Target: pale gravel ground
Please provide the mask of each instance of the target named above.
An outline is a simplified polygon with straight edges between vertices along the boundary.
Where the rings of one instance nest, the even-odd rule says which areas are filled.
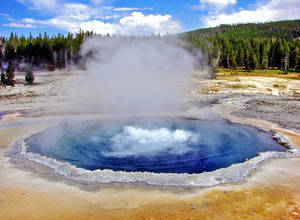
[[[293,97],[287,95],[279,97],[266,96],[260,97],[256,97],[251,99],[245,103],[244,108],[240,109],[237,111],[233,112],[234,115],[239,116],[245,117],[256,118],[265,120],[270,121],[279,125],[285,128],[294,129],[300,130],[300,97]]]
[[[104,212],[103,207],[116,216],[122,216],[128,212],[128,208],[143,207],[147,204],[156,205],[147,219],[151,219],[155,210],[162,210],[161,202],[164,201],[168,204],[167,209],[176,212],[185,205],[175,206],[172,202],[180,199],[193,204],[197,201],[203,202],[196,205],[196,210],[188,209],[187,213],[193,213],[197,210],[202,211],[201,204],[208,201],[202,199],[203,193],[220,189],[220,194],[208,196],[212,199],[210,208],[219,207],[214,199],[225,194],[225,199],[232,194],[233,200],[224,200],[226,203],[230,204],[227,208],[214,211],[211,215],[204,213],[205,217],[227,216],[236,219],[253,217],[248,212],[256,211],[255,217],[262,219],[283,219],[281,214],[278,218],[269,217],[280,209],[279,204],[286,209],[286,204],[292,204],[289,211],[294,215],[297,209],[291,210],[295,205],[300,204],[299,181],[299,158],[284,160],[272,160],[262,166],[262,170],[251,176],[240,184],[227,184],[216,187],[197,190],[189,193],[181,194],[176,191],[172,193],[164,189],[141,189],[136,187],[128,188],[118,186],[114,188],[103,188],[95,192],[84,191],[59,181],[52,181],[14,167],[2,155],[1,148],[0,161],[0,184],[2,195],[0,204],[2,217],[8,219],[14,218],[25,219],[32,215],[32,208],[37,219],[66,219],[71,216],[75,219],[92,219]],[[256,100],[266,100],[274,105],[279,103],[273,103],[282,100],[281,107],[268,107],[270,111],[277,112],[282,119],[287,118],[282,114],[286,105],[291,101],[285,99],[293,96],[277,96],[276,92],[272,93],[265,88],[266,95],[260,95],[260,91],[254,92],[254,88],[244,89],[230,89],[231,81],[223,81],[221,85],[219,80],[201,81],[197,83],[196,88],[189,97],[190,101],[187,114],[205,118],[212,118],[221,117],[219,112],[236,110],[236,114],[243,114],[265,119],[266,115],[254,110]],[[55,76],[36,77],[37,81],[43,83],[35,87],[26,87],[18,84],[14,89],[7,90],[0,86],[0,112],[23,112],[27,117],[34,116],[42,116],[67,113],[68,104],[64,101],[69,99],[61,92],[60,87],[67,89],[75,78],[58,72]],[[40,127],[34,128],[35,124],[30,126],[17,126],[13,128],[5,128],[0,132],[1,144],[6,149],[19,138],[44,129]],[[268,186],[282,186],[295,194],[295,203],[280,197],[272,210],[270,206],[275,196],[281,194],[282,188],[274,189],[269,200],[263,200]],[[231,193],[241,192],[252,187],[262,190],[243,198]],[[210,90],[199,93],[208,82],[208,85],[217,83],[225,88],[218,92]],[[268,217],[262,217],[259,211],[262,207],[271,210]],[[235,212],[232,208],[234,201],[238,203],[237,211],[245,211],[245,213]],[[296,90],[300,89],[298,82],[288,82]],[[25,95],[31,90],[35,92],[35,96],[29,97]],[[300,118],[296,117],[286,126],[289,127]],[[298,112],[293,103],[289,105],[292,111]],[[269,85],[270,77],[261,80]],[[60,79],[67,79],[70,83],[61,83]],[[14,98],[9,98],[9,94],[19,94]],[[259,195],[259,200],[253,199],[255,195]],[[193,219],[202,219],[199,214]],[[246,77],[243,83],[249,83]],[[142,217],[146,214],[142,209]],[[253,107],[246,107],[252,103]],[[265,110],[265,104],[261,105]],[[121,208],[127,208],[121,212]],[[279,119],[275,116],[274,121]],[[86,215],[75,215],[85,213]],[[195,200],[190,199],[196,196]],[[295,106],[299,102],[295,101]],[[262,204],[257,202],[262,200]]]
[[[5,87],[0,85],[0,112],[5,113],[20,112],[25,115],[31,117],[39,116],[44,115],[54,115],[66,113],[68,108],[69,109],[73,108],[65,101],[69,99],[67,91],[72,87],[72,85],[78,81],[83,73],[79,71],[75,71],[71,73],[67,71],[57,71],[53,72],[35,72],[35,80],[33,85],[26,85],[24,82],[24,74],[16,74],[16,78],[17,84],[13,87],[7,86]]]
[[[211,110],[213,111],[213,107],[218,109],[216,111],[230,111],[233,115],[252,118],[261,119],[275,123],[285,128],[300,130],[300,80],[291,80],[266,77],[236,77],[229,80],[213,80],[202,84],[200,82],[196,93],[194,93],[194,98],[192,102],[192,106],[198,106],[200,111],[202,106],[212,106]],[[237,87],[232,85],[237,84]]]
[[[209,80],[196,78],[194,88],[190,90],[189,100],[189,104],[187,108],[187,115],[205,118],[220,118],[219,111],[233,111],[234,115],[238,116],[255,118],[267,120],[278,124],[285,128],[296,129],[300,130],[300,80],[295,80],[264,77],[232,77],[231,79]],[[75,71],[71,72],[65,71],[58,71],[54,72],[35,72],[35,85],[29,86],[24,84],[24,75],[20,74],[16,74],[17,83],[15,87],[5,87],[0,85],[0,113],[12,113],[19,112],[28,117],[80,114],[80,109],[70,97],[69,90],[77,83],[85,72]]]

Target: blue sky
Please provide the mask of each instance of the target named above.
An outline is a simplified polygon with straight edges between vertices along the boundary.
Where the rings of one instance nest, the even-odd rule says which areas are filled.
[[[176,33],[194,29],[217,26],[221,24],[231,24],[251,22],[263,22],[276,20],[295,19],[300,19],[300,0],[258,0],[254,1],[244,0],[170,0],[166,1],[160,0],[1,0],[0,17],[0,35],[8,36],[12,32],[25,35],[42,33],[46,32],[50,34],[76,32],[80,30],[91,30],[99,34],[142,35]]]

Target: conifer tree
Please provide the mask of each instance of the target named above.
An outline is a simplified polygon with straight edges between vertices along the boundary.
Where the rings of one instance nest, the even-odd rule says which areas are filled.
[[[14,86],[15,83],[14,78],[15,77],[14,72],[14,68],[12,62],[10,61],[7,68],[6,73],[6,84],[12,86]]]
[[[33,84],[34,78],[34,76],[32,70],[30,66],[28,66],[27,71],[25,75],[25,82],[28,84]]]
[[[236,69],[237,68],[236,55],[236,54],[235,50],[231,48],[229,52],[229,62],[230,68]]]
[[[249,58],[249,69],[253,70],[257,68],[257,64],[258,64],[256,55],[253,49],[251,51],[250,49]]]
[[[1,77],[1,82],[2,84],[6,84],[6,77],[3,69],[2,68]]]
[[[239,45],[238,48],[236,59],[237,66],[242,68],[243,66],[244,68],[245,64],[244,60],[245,60],[244,56],[244,52],[241,45]]]
[[[283,41],[283,58],[282,56],[283,62],[282,60],[283,64],[284,65],[282,65],[284,69],[285,72],[287,72],[289,67],[289,59],[290,49],[288,44],[284,39]]]
[[[13,47],[12,43],[8,43],[5,48],[5,60],[8,61],[13,61],[17,57],[14,46]]]
[[[295,69],[296,71],[300,71],[300,48],[298,48],[300,47],[296,48],[295,53]]]
[[[245,47],[244,54],[245,54],[244,59],[245,69],[248,70],[250,69],[250,61],[249,63],[250,59],[250,53],[248,49],[246,48]]]

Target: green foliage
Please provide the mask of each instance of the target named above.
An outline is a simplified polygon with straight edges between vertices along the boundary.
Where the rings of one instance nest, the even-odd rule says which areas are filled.
[[[5,48],[5,59],[6,61],[10,61],[16,59],[16,54],[14,46],[10,43],[8,43]]]
[[[6,77],[3,69],[2,68],[1,77],[1,82],[2,84],[6,84]]]
[[[215,28],[209,28],[196,30],[184,33],[182,36],[216,36],[216,35],[229,38],[235,37],[236,38],[257,38],[255,37],[264,38],[280,38],[290,40],[300,37],[300,32],[299,28],[300,24],[300,20],[288,20],[286,21],[282,21],[263,23],[256,24],[254,23],[243,24],[233,25],[221,25]]]
[[[199,48],[205,53],[205,57],[208,57],[208,64],[212,66],[212,68],[220,68],[243,69],[249,70],[260,69],[277,69],[286,71],[290,69],[296,71],[300,71],[300,20],[296,20],[292,21],[286,21],[272,22],[259,24],[222,25],[215,28],[200,29],[178,35],[183,39],[191,43],[194,47]]]
[[[6,85],[14,86],[15,83],[14,78],[15,77],[14,72],[15,71],[13,66],[12,62],[9,62],[9,64],[6,71]]]
[[[8,39],[1,36],[2,44],[0,42],[0,47],[4,49],[4,54],[0,53],[0,63],[7,62],[11,61],[15,63],[17,69],[20,64],[25,62],[40,68],[46,69],[48,68],[52,70],[64,68],[66,68],[70,65],[79,63],[80,55],[79,53],[81,45],[85,39],[93,35],[93,32],[85,32],[81,31],[75,35],[69,34],[66,36],[61,34],[51,37],[49,37],[46,33],[42,36],[41,34],[35,38],[30,35],[30,36],[26,38],[23,36],[20,37],[12,33]]]
[[[34,81],[34,76],[32,71],[30,67],[29,66],[25,75],[25,82],[29,84],[32,84]]]
[[[185,48],[191,51],[195,48],[202,50],[208,64],[214,72],[218,68],[245,69],[249,70],[260,69],[276,69],[286,71],[291,70],[300,71],[300,20],[283,21],[255,24],[221,25],[215,28],[209,28],[186,32],[178,36],[192,44]],[[81,31],[76,34],[70,34],[64,35],[60,34],[50,37],[45,33],[36,37],[30,36],[26,38],[23,36],[20,37],[12,33],[8,39],[1,36],[0,47],[0,63],[14,62],[16,68],[22,63],[27,63],[35,67],[51,70],[67,68],[73,64],[77,65],[81,64],[80,60],[84,62],[87,57],[81,57],[79,51],[84,40],[94,35],[93,32],[85,32]],[[8,75],[13,75],[10,70]],[[13,83],[10,76],[10,83]],[[102,36],[106,38],[111,36]]]
[[[249,49],[250,51],[248,59],[249,63],[249,69],[252,70],[256,69],[258,65],[257,58],[254,50],[252,50],[254,49],[250,47]]]

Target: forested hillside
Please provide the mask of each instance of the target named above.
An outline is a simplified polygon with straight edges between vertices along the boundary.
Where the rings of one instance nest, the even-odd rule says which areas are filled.
[[[300,20],[284,21],[256,24],[222,25],[218,27],[196,30],[184,33],[178,36],[191,43],[188,49],[199,48],[204,52],[208,64],[215,68],[248,69],[280,69],[286,71],[300,71]],[[93,32],[80,32],[76,34],[60,35],[50,37],[46,34],[35,37],[30,36],[26,37],[17,35],[12,33],[9,38],[0,37],[0,69],[7,69],[9,62],[13,69],[23,69],[26,71],[27,66],[32,66],[33,69],[46,69],[50,70],[66,68],[72,65],[78,65],[80,60],[79,50],[82,43],[86,38],[92,36]]]
[[[300,71],[300,20],[296,20],[292,21],[283,21],[258,24],[221,25],[220,27],[196,30],[179,35],[196,47],[202,49],[206,57],[209,64],[215,68],[220,68],[218,67],[236,69],[236,68],[249,70],[254,69],[280,69],[286,71]]]
[[[13,68],[18,68],[22,69],[22,65],[26,69],[28,65],[32,66],[34,68],[53,70],[65,68],[69,66],[74,64],[78,64],[80,57],[79,53],[80,47],[85,38],[86,38],[94,34],[91,32],[80,32],[74,35],[69,33],[67,36],[60,34],[50,37],[46,34],[35,37],[30,36],[26,38],[24,36],[20,36],[20,37],[13,33],[12,32],[9,38],[1,37],[0,44],[0,68],[5,68],[9,62]]]
[[[211,36],[216,34],[221,35],[225,37],[276,37],[283,38],[287,40],[291,40],[300,37],[300,20],[290,20],[288,21],[283,21],[273,22],[254,24],[253,23],[233,25],[220,25],[219,27],[202,29],[192,31],[183,33],[190,36]]]

